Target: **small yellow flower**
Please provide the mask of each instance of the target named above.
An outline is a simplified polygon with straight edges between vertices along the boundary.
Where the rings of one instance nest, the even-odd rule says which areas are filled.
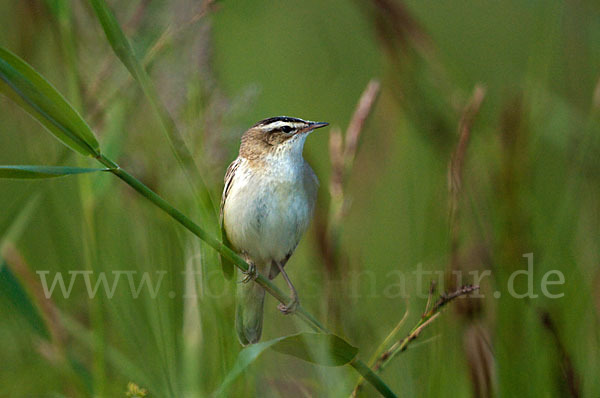
[[[126,396],[130,398],[142,398],[147,396],[147,390],[139,387],[138,385],[132,382],[129,382],[127,388]]]

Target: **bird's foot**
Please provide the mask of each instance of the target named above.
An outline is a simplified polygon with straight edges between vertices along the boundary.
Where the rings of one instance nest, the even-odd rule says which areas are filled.
[[[247,283],[254,280],[258,277],[258,275],[255,264],[253,262],[249,262],[249,266],[248,270],[241,272],[245,275],[244,276],[241,281],[243,283]]]
[[[285,315],[287,315],[295,313],[299,305],[299,300],[297,297],[293,297],[291,302],[287,304],[283,304],[283,303],[278,304],[278,309]]]

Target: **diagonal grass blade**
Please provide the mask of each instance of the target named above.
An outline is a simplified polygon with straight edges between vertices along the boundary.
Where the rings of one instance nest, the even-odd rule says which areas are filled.
[[[50,340],[50,334],[46,326],[45,322],[33,301],[20,282],[7,265],[5,261],[0,258],[0,297],[8,301],[14,313],[21,315],[38,335],[46,340]]]
[[[0,168],[0,178],[21,179],[33,179],[54,178],[63,176],[90,173],[102,171],[108,171],[111,169],[105,168],[86,168],[62,166],[49,166],[27,165],[2,165]]]
[[[332,334],[318,333],[299,333],[292,335],[286,336],[263,342],[252,345],[240,351],[233,367],[215,394],[217,396],[222,396],[230,384],[267,349],[271,348],[279,352],[294,356],[306,361],[326,366],[341,366],[346,364],[353,360],[357,354],[358,349],[352,346],[337,336]]]
[[[45,127],[57,138],[72,149],[84,155],[95,157],[100,156],[99,144],[90,128],[78,113],[54,87],[28,64],[17,56],[4,48],[0,47],[0,92],[13,100]]]

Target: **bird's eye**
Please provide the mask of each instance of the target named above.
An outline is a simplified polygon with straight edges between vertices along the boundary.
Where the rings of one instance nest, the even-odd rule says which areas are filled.
[[[284,126],[280,129],[285,133],[290,133],[292,130],[293,129],[289,126]]]

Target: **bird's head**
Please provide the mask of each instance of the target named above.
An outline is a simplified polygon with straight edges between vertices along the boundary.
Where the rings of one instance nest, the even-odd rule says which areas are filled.
[[[301,156],[304,143],[307,136],[315,129],[327,126],[329,123],[308,121],[296,118],[280,116],[262,120],[254,125],[243,134],[240,150],[240,155],[249,159],[258,159],[264,156],[271,155],[293,156],[297,155]]]

